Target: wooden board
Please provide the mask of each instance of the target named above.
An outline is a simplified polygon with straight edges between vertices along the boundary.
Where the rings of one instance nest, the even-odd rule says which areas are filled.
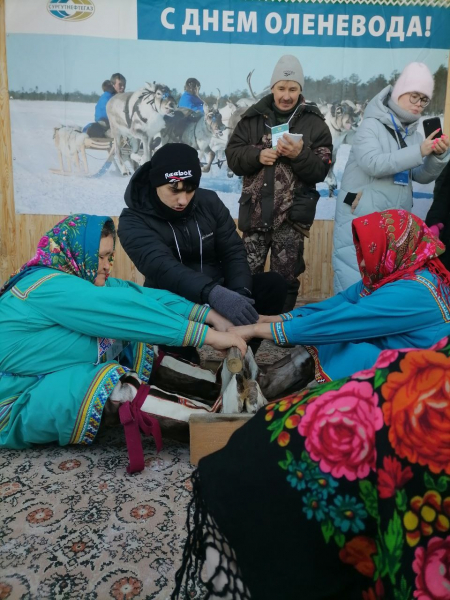
[[[224,447],[233,433],[250,419],[254,415],[246,414],[227,415],[217,414],[203,414],[190,416],[189,426],[190,432],[190,461],[193,465],[197,465],[200,459]]]

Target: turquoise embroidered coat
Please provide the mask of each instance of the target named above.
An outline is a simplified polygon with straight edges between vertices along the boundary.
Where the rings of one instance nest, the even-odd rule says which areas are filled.
[[[35,268],[0,297],[0,447],[19,448],[51,442],[90,444],[98,431],[104,405],[111,391],[126,368],[114,360],[104,361],[106,352],[115,339],[133,342],[128,348],[132,356],[132,367],[145,382],[150,377],[153,355],[152,344],[202,346],[208,327],[203,324],[209,309],[195,304],[167,291],[145,288],[129,282],[110,278],[104,287],[98,287],[79,277],[46,268]]]
[[[287,343],[304,345],[316,362],[316,380],[321,383],[346,377],[355,372],[373,367],[380,352],[387,349],[414,348],[429,348],[450,333],[450,306],[438,292],[436,277],[425,268],[416,272],[413,278],[400,280],[387,284],[369,295],[362,282],[356,283],[344,291],[320,303],[306,305],[283,315],[283,322],[271,324],[273,339],[279,345]]]

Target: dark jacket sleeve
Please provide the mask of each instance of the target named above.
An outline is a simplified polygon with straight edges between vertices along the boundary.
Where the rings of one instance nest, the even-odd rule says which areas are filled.
[[[433,202],[426,216],[426,224],[430,226],[439,223],[450,226],[450,162],[444,169],[436,180],[434,189]]]
[[[125,251],[140,272],[148,279],[151,286],[170,291],[196,303],[202,303],[202,290],[213,281],[209,276],[185,266],[174,257],[171,250],[157,231],[147,225],[141,217],[128,209],[124,209],[119,220],[118,236]]]
[[[242,240],[237,232],[235,223],[228,210],[221,200],[217,197],[215,204],[216,220],[217,224],[216,239],[216,248],[217,254],[220,260],[225,279],[224,285],[229,289],[245,295],[250,295],[252,290],[252,278],[250,269],[247,258],[247,254]]]
[[[304,147],[298,157],[290,161],[292,169],[299,179],[304,182],[311,185],[324,181],[330,167],[332,150],[332,139],[330,130],[324,121],[319,116],[311,115],[314,120],[312,129],[311,142],[311,147]]]
[[[228,166],[236,175],[240,176],[251,175],[263,168],[263,165],[259,162],[260,149],[251,144],[250,122],[251,118],[243,118],[237,125],[227,145],[225,152]]]

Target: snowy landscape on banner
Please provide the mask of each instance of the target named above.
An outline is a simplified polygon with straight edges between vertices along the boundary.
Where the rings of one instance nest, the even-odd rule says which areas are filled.
[[[51,173],[49,169],[58,167],[58,159],[53,137],[53,127],[59,123],[76,124],[89,122],[95,106],[89,103],[67,102],[10,100],[12,137],[15,202],[17,213],[62,215],[81,212],[118,216],[125,206],[123,196],[130,177],[120,175],[113,165],[101,178],[86,178],[75,174],[65,177]],[[212,166],[211,172],[202,175],[201,186],[215,190],[236,219],[242,179],[236,177],[228,178],[226,164],[221,169],[216,165]],[[414,212],[424,218],[430,205],[433,185],[415,184]],[[317,206],[316,219],[334,219],[335,198],[328,198],[328,190],[325,184],[318,184],[318,188],[322,195]],[[95,174],[101,167],[107,156],[106,152],[86,150],[90,173]],[[338,152],[335,172],[340,182],[351,146],[343,143]]]
[[[225,9],[218,0],[180,0],[172,3],[165,0],[88,0],[84,14],[79,15],[71,9],[63,10],[56,1],[6,0],[7,59],[10,106],[15,209],[17,213],[62,215],[79,212],[119,215],[124,206],[123,194],[134,169],[168,139],[166,125],[171,118],[159,116],[159,129],[146,137],[147,142],[130,129],[121,134],[119,158],[114,155],[115,144],[109,136],[98,143],[81,130],[94,121],[95,106],[102,93],[102,83],[119,71],[126,79],[126,93],[134,91],[146,113],[141,129],[145,130],[155,115],[154,89],[159,85],[176,109],[188,79],[194,78],[201,83],[199,95],[204,103],[206,134],[190,136],[188,143],[197,149],[204,169],[200,186],[215,190],[236,219],[242,181],[228,170],[224,151],[235,124],[246,109],[271,91],[268,86],[273,68],[282,55],[293,53],[304,67],[304,98],[318,105],[333,136],[334,162],[326,182],[317,186],[321,195],[315,218],[328,220],[334,217],[335,199],[351,148],[350,142],[362,119],[367,102],[395,79],[410,61],[425,62],[436,79],[434,95],[424,117],[439,116],[443,120],[447,82],[449,10],[438,0],[359,1],[357,10],[341,0],[325,0],[319,3],[228,0]],[[414,184],[414,212],[424,217],[431,202],[433,184],[425,186]],[[206,115],[211,114],[220,125],[218,133],[207,128]],[[119,93],[109,100],[107,107],[117,100],[127,105]],[[186,117],[183,134],[189,128]]]

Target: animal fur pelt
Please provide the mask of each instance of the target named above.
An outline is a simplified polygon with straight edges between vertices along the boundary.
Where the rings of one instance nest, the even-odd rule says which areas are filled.
[[[314,379],[314,373],[315,367],[313,359],[307,351],[304,346],[296,346],[289,355],[281,359],[260,372],[258,378],[258,382],[263,395],[269,400],[281,397],[293,392],[298,391],[308,386]]]

